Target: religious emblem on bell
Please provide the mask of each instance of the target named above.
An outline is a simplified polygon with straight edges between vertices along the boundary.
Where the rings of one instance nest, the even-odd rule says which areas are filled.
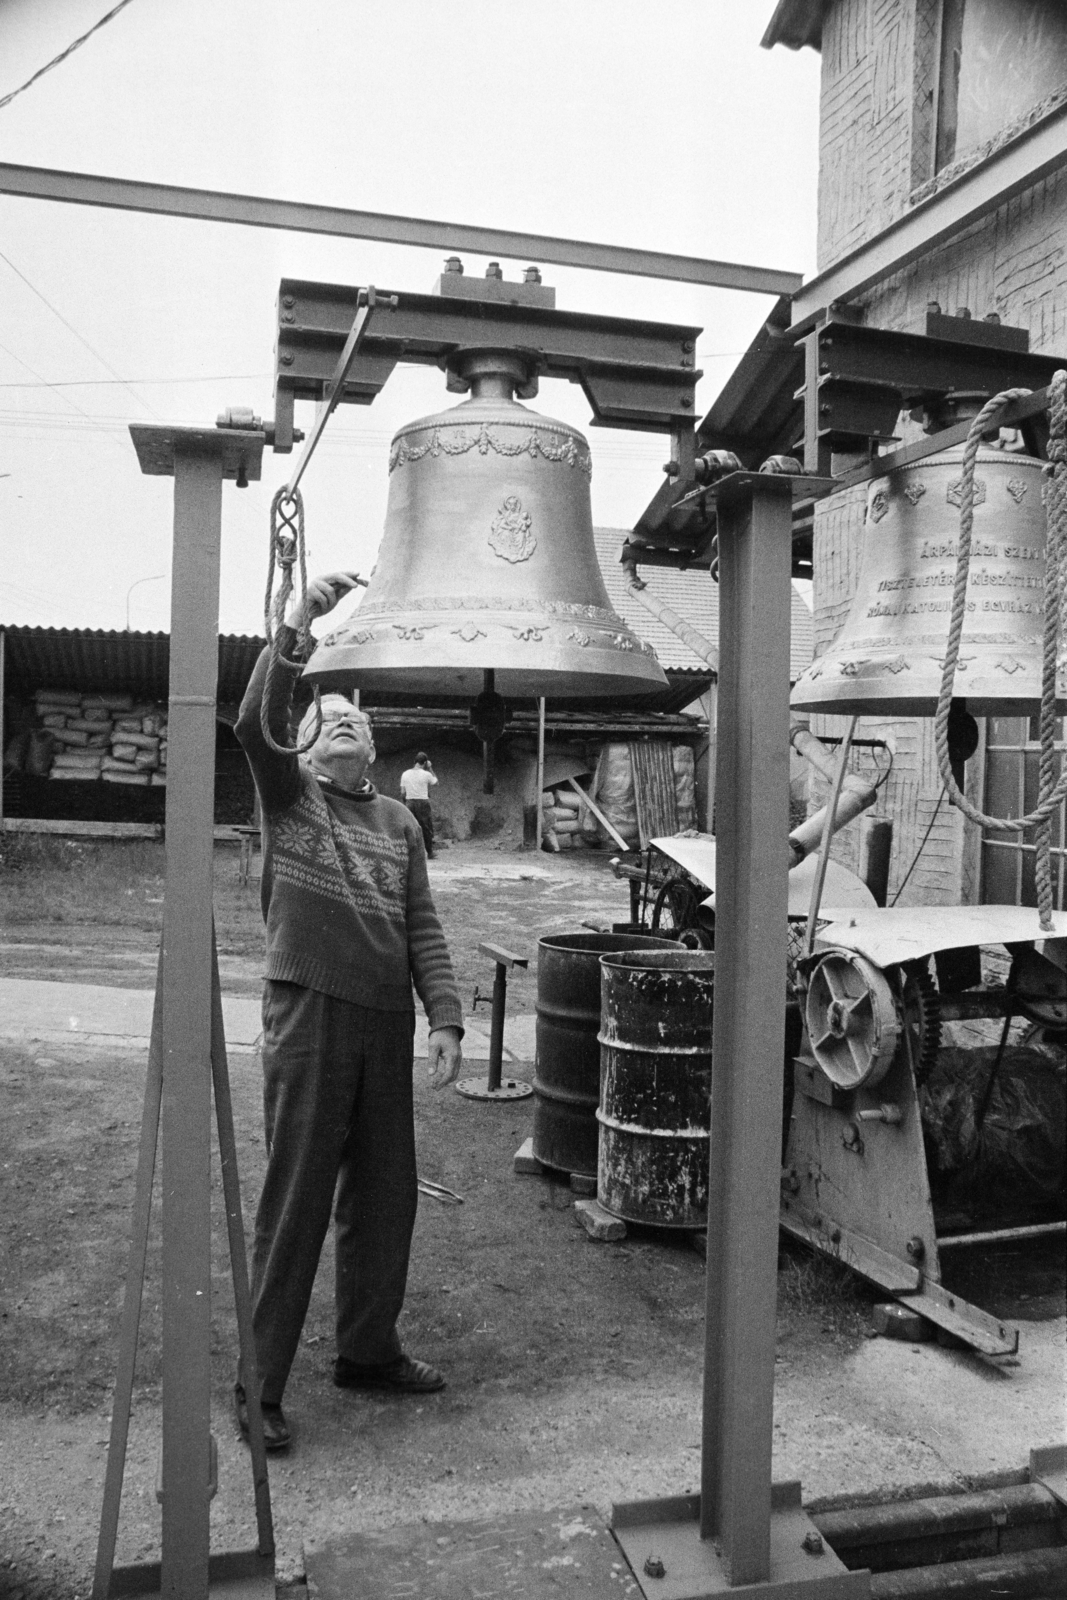
[[[489,543],[498,556],[512,564],[530,559],[538,544],[531,531],[532,519],[522,506],[520,499],[514,495],[508,495],[494,518],[489,536]]]

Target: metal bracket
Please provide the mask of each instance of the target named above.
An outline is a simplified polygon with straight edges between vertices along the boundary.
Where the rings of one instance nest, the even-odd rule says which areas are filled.
[[[1035,1448],[1030,1451],[1030,1481],[1040,1483],[1054,1495],[1061,1505],[1067,1507],[1067,1444],[1059,1444],[1051,1446]]]
[[[646,1600],[705,1600],[738,1590],[753,1600],[867,1600],[870,1594],[870,1573],[866,1569],[850,1572],[830,1548],[801,1506],[801,1483],[794,1481],[771,1485],[770,1574],[764,1581],[733,1583],[716,1540],[700,1538],[700,1495],[691,1495],[613,1505],[610,1526],[630,1565]]]

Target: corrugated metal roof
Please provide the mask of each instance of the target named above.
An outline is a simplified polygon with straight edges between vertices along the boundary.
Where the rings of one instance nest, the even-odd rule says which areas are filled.
[[[5,692],[16,696],[30,694],[40,687],[101,692],[135,691],[146,698],[166,700],[169,680],[169,635],[165,633],[139,633],[119,631],[56,629],[38,627],[5,627]],[[263,648],[264,639],[248,636],[220,635],[218,698],[221,703],[240,702],[258,652]]]
[[[628,535],[625,529],[596,528],[595,535],[598,557],[612,605],[629,625],[653,649],[664,671],[691,671],[707,674],[707,665],[630,593],[619,557]],[[652,594],[675,611],[717,647],[719,638],[718,587],[703,570],[683,572],[664,567],[649,567],[642,574]],[[790,680],[795,681],[811,662],[814,648],[813,615],[794,585],[792,593],[791,659]]]
[[[825,0],[780,0],[761,40],[762,47],[769,49],[779,43],[795,50],[807,45],[817,50],[821,48],[822,27],[825,10]]]

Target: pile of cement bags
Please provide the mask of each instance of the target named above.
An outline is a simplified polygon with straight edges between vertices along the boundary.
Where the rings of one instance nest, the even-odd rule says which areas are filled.
[[[569,787],[559,787],[543,792],[543,846],[553,852],[569,850],[585,844],[598,847],[600,843],[595,820],[581,796]]]
[[[167,742],[167,708],[154,702],[136,702],[131,694],[83,694],[76,691],[41,689],[35,694],[35,707],[40,724],[52,743],[52,758],[47,776],[58,781],[101,781],[143,787],[160,787],[166,784]]]

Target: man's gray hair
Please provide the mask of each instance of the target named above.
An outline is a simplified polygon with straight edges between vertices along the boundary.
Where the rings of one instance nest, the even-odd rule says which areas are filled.
[[[370,730],[372,726],[370,717],[362,708],[356,707],[348,697],[336,692],[327,692],[320,695],[320,703],[324,714],[329,702],[340,703],[353,712],[365,722]],[[300,721],[297,739],[297,744],[303,744],[310,736],[315,726],[316,718],[316,708],[313,701]]]

